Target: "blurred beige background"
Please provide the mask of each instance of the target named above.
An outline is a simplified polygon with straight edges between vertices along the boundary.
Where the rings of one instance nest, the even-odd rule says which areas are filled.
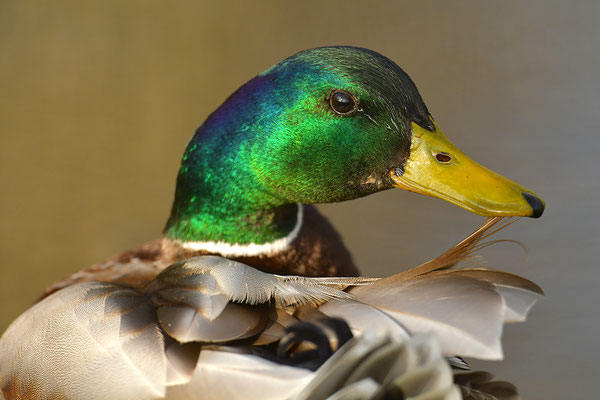
[[[598,270],[600,222],[597,205],[600,194],[600,87],[598,80],[600,53],[600,2],[520,1],[479,2],[396,1],[367,3],[362,1],[313,2],[221,2],[105,1],[91,3],[76,1],[2,1],[0,5],[0,248],[3,264],[0,274],[0,332],[50,283],[69,273],[160,235],[169,211],[180,155],[196,127],[234,90],[251,77],[298,50],[322,45],[347,44],[371,48],[393,59],[411,75],[438,123],[455,143],[476,160],[538,192],[547,202],[546,214],[539,220],[523,219],[498,236],[520,240],[530,248],[527,256],[515,246],[502,245],[485,253],[490,265],[523,274],[543,286],[548,296],[535,307],[528,323],[508,326],[505,336],[506,361],[476,365],[490,368],[500,377],[517,383],[526,399],[594,398],[600,348],[600,274]],[[347,203],[321,207],[339,228],[365,274],[382,275],[426,261],[454,244],[484,220],[443,202],[396,190]]]

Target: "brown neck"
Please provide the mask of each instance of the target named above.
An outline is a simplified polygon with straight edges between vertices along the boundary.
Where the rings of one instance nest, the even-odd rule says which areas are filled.
[[[298,235],[288,248],[273,255],[267,255],[228,257],[269,273],[314,276],[357,276],[358,272],[350,254],[344,245],[340,236],[326,218],[319,213],[314,206],[304,205],[304,220]],[[163,238],[161,261],[168,264],[195,256],[211,254],[205,251],[197,251],[185,249],[178,242]]]

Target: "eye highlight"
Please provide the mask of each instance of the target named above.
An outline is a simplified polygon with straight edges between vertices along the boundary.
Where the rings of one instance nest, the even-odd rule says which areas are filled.
[[[330,106],[333,111],[338,114],[343,116],[347,116],[353,114],[357,110],[358,106],[358,102],[354,96],[348,92],[341,89],[336,89],[330,94],[329,99]]]

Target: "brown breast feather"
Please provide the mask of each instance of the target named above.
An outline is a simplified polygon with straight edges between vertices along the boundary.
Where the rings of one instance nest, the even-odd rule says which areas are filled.
[[[287,249],[274,255],[266,255],[242,257],[228,257],[266,272],[287,275],[324,276],[359,276],[358,271],[349,252],[344,245],[340,236],[327,219],[318,212],[314,206],[305,205],[303,225],[297,237]],[[188,250],[182,247],[178,242],[163,237],[118,255],[106,261],[80,271],[48,287],[39,300],[62,288],[78,282],[93,281],[112,282],[136,288],[142,288],[168,265],[195,256],[214,254],[209,252]]]

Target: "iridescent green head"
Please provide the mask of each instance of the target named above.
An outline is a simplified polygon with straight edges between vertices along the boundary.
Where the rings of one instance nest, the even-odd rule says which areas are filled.
[[[315,203],[334,202],[352,199],[393,187],[389,174],[390,168],[402,167],[409,154],[411,137],[411,121],[415,122],[427,129],[434,129],[428,111],[412,81],[397,65],[377,53],[364,49],[345,47],[327,47],[301,52],[285,60],[259,76],[255,80],[266,80],[271,91],[266,99],[261,95],[260,101],[267,110],[268,121],[258,123],[263,127],[254,137],[254,149],[249,155],[260,186],[283,197],[286,202]]]
[[[366,49],[350,47],[325,47],[303,51],[281,62],[248,82],[232,95],[199,128],[186,149],[177,181],[176,194],[171,216],[165,231],[168,237],[185,241],[221,241],[229,243],[265,243],[284,236],[294,227],[296,203],[322,203],[349,200],[400,185],[397,178],[403,176],[415,144],[414,136],[433,135],[438,139],[444,135],[436,127],[414,84],[405,72],[393,62],[379,54]]]

